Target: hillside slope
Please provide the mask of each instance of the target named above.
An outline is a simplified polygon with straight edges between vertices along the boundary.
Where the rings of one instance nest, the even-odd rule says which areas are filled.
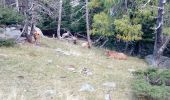
[[[91,50],[83,48],[77,45],[74,45],[70,43],[56,40],[52,39],[43,39],[40,46],[36,46],[29,44],[21,45],[14,47],[9,48],[1,47],[0,50],[0,100],[62,100],[106,100],[110,96],[114,100],[133,100],[134,98],[131,89],[130,84],[133,77],[130,71],[134,69],[145,69],[147,66],[143,60],[137,58],[129,57],[128,60],[123,61],[111,59],[107,58],[104,54],[104,50],[96,48],[92,48]]]

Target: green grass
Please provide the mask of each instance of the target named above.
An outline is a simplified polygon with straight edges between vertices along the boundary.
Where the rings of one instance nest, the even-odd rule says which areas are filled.
[[[111,59],[107,58],[104,54],[104,50],[97,48],[87,49],[83,48],[79,45],[74,45],[70,43],[46,38],[41,40],[41,47],[37,47],[33,45],[29,44],[21,45],[9,48],[3,47],[0,48],[0,54],[4,54],[8,57],[0,57],[0,99],[3,100],[44,100],[43,98],[44,96],[49,97],[54,100],[104,100],[104,96],[107,92],[106,88],[102,86],[103,83],[109,81],[114,81],[116,84],[116,89],[110,93],[113,100],[135,100],[131,88],[131,84],[133,77],[129,71],[128,73],[128,69],[134,69],[136,70],[141,69],[145,69],[148,67],[143,60],[137,58],[129,57],[128,60],[123,61]],[[95,91],[90,93],[86,92],[79,92],[80,88],[83,83],[88,83],[94,85]],[[58,48],[62,48],[60,49],[67,51],[75,52],[79,54],[79,56],[72,56],[74,55],[69,56],[63,55],[54,50]],[[92,76],[85,76],[80,73],[84,67],[88,68],[92,70],[93,74]],[[68,65],[74,65],[76,69],[75,73],[68,70],[64,67]],[[52,96],[52,98],[45,92],[52,90],[56,91]],[[52,63],[48,64],[48,60],[52,60]],[[20,78],[17,76],[22,76],[25,78]],[[50,100],[47,97],[46,100]]]

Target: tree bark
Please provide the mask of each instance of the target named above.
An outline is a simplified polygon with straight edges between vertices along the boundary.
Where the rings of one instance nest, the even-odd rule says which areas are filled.
[[[61,0],[60,1],[59,14],[58,18],[58,22],[57,35],[58,39],[61,39],[60,29],[61,27],[61,23],[62,11],[62,7],[63,1]]]
[[[32,43],[33,42],[32,39],[32,33],[30,35],[28,32],[28,27],[30,23],[30,21],[31,20],[31,23],[33,21],[32,18],[33,20],[32,16],[33,18],[33,11],[34,7],[33,3],[30,9],[29,8],[29,4],[28,6],[29,0],[22,0],[21,3],[21,8],[22,6],[21,11],[24,15],[25,17],[25,23],[24,28],[22,32],[26,38],[28,42]],[[29,12],[32,11],[31,14],[32,12],[31,19],[30,19],[30,17]],[[31,24],[34,26],[34,23],[32,23]],[[32,28],[31,31],[32,32]]]
[[[19,13],[19,1],[17,0],[15,0],[16,5],[16,9]]]
[[[87,39],[89,47],[90,49],[92,45],[91,43],[90,34],[89,20],[89,11],[88,4],[88,0],[86,0],[86,23],[87,35]]]
[[[127,15],[128,13],[128,0],[126,0],[124,1],[125,5],[125,9]]]
[[[6,0],[3,0],[3,7],[6,7]]]
[[[157,26],[155,36],[154,53],[153,51],[153,55],[154,63],[153,65],[157,67],[159,66],[160,58],[162,55],[164,50],[160,52],[160,50],[163,45],[163,33],[162,35],[163,27],[163,20],[164,10],[164,6],[166,2],[166,0],[159,0],[158,13],[157,22]]]

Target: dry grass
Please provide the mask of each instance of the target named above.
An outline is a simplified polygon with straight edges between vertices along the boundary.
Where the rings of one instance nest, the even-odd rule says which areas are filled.
[[[130,85],[133,77],[129,71],[128,73],[128,69],[145,69],[147,66],[143,60],[137,58],[129,57],[127,61],[122,61],[110,59],[104,56],[104,50],[96,48],[93,48],[90,50],[82,48],[79,46],[73,45],[67,42],[63,42],[51,39],[42,39],[41,42],[41,46],[39,47],[32,45],[22,45],[11,48],[7,48],[1,47],[0,50],[0,54],[5,54],[5,57],[0,57],[0,100],[52,100],[50,99],[57,100],[104,100],[104,96],[107,92],[106,88],[102,86],[103,83],[109,81],[114,81],[116,84],[116,89],[110,93],[113,100],[134,100]],[[88,83],[93,85],[96,90],[93,92],[80,92],[79,89],[83,83]],[[93,72],[93,76],[85,76],[79,72],[85,67],[88,68]],[[68,51],[73,53],[73,55],[67,56],[55,51],[55,49],[60,48],[63,50]],[[65,66],[71,65],[76,68],[75,72],[69,71]]]

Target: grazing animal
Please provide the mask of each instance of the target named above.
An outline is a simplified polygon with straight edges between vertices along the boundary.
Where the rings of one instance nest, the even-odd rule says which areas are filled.
[[[35,40],[35,43],[39,42],[40,38],[40,33],[36,31],[36,32],[33,33],[33,36]]]
[[[63,39],[67,37],[70,37],[70,33],[71,34],[68,30],[67,32],[63,34],[61,38]]]
[[[108,56],[108,57],[120,60],[127,60],[128,57],[126,57],[128,56],[123,53],[120,53],[115,51],[111,51],[107,50],[106,52],[106,56]]]
[[[88,42],[85,42],[80,45],[84,48],[90,48],[90,46]]]
[[[76,44],[77,44],[77,38],[73,36],[72,39],[73,39],[73,43]]]

